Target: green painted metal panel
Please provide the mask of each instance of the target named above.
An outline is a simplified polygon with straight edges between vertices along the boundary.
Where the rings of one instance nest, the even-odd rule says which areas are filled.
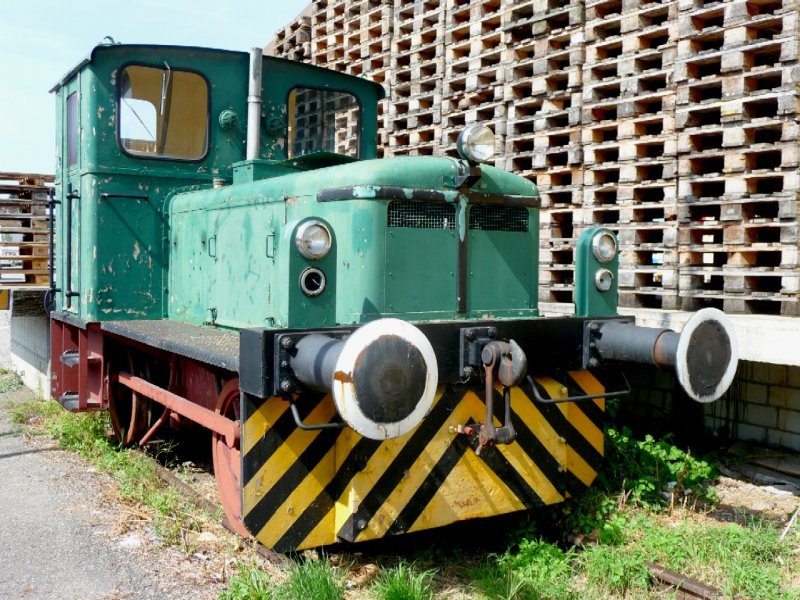
[[[575,258],[575,298],[576,316],[591,317],[616,316],[617,312],[618,290],[618,273],[619,253],[609,263],[601,263],[594,255],[592,248],[592,240],[598,235],[604,232],[613,234],[612,230],[605,228],[590,228],[582,232],[577,242]],[[596,273],[603,269],[608,269],[613,277],[610,289],[604,292],[599,290],[595,283]]]
[[[485,316],[489,314],[498,317],[535,315],[537,299],[536,279],[535,274],[538,270],[537,247],[538,236],[529,232],[469,231],[467,244],[469,272],[467,300],[469,310]]]
[[[386,236],[385,310],[388,315],[405,315],[419,319],[452,318],[456,312],[457,298],[456,274],[458,269],[458,231],[454,229],[431,229],[389,228]]]

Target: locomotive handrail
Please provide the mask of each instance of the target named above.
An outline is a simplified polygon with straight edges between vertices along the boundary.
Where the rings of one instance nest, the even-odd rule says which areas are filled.
[[[525,376],[533,392],[536,401],[545,404],[555,404],[569,402],[585,401],[599,399],[606,399],[628,394],[632,391],[630,384],[622,371],[620,371],[626,389],[608,393],[574,396],[570,396],[563,398],[544,398],[539,392],[535,383],[530,375]]]
[[[299,429],[306,431],[326,430],[335,429],[343,429],[346,425],[344,422],[336,422],[316,424],[307,424],[302,421],[295,403],[290,401],[290,410],[296,425]]]

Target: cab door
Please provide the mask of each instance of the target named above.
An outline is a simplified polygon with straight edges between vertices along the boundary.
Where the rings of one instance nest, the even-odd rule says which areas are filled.
[[[61,89],[61,116],[63,125],[60,143],[61,181],[59,198],[58,225],[59,234],[57,243],[60,248],[59,254],[61,261],[56,266],[60,291],[60,309],[78,312],[80,281],[79,261],[77,257],[80,248],[81,184],[80,170],[83,158],[81,148],[81,108],[80,73]]]

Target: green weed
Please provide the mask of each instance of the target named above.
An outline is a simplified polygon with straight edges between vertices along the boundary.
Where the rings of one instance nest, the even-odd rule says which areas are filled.
[[[13,373],[4,372],[0,376],[0,394],[15,391],[23,387],[22,381],[17,374]]]
[[[581,554],[579,562],[586,573],[590,586],[598,590],[606,590],[615,594],[624,595],[635,590],[644,590],[649,587],[650,577],[643,554],[637,550],[616,546],[599,545],[589,547]]]
[[[277,587],[275,591],[275,599],[280,600],[343,600],[345,591],[344,580],[345,576],[332,566],[328,557],[316,561],[310,560],[297,564],[292,570],[287,580]]]
[[[512,598],[522,600],[558,600],[576,597],[576,590],[571,579],[573,553],[564,552],[556,546],[540,540],[523,540],[516,552],[507,552],[503,555],[492,557],[489,562],[473,573],[478,585],[488,597],[502,599]]]
[[[710,502],[716,501],[716,496],[709,484],[717,477],[716,469],[707,461],[695,458],[688,452],[673,445],[668,437],[658,441],[648,434],[643,440],[635,440],[627,428],[620,431],[609,428],[606,432],[606,467],[600,475],[600,481],[608,491],[621,490],[632,500],[642,506],[655,507],[678,502],[691,496]]]
[[[41,423],[46,419],[50,418],[58,413],[63,412],[63,408],[57,403],[53,401],[39,400],[26,402],[14,402],[9,404],[9,416],[12,423],[17,424],[31,424]]]
[[[230,579],[228,588],[219,595],[219,600],[272,600],[273,596],[272,592],[273,584],[271,577],[255,564],[237,563],[238,574]]]
[[[433,570],[417,571],[412,565],[402,562],[395,567],[382,571],[376,580],[373,590],[374,594],[381,600],[429,600],[433,598],[434,592],[431,580],[434,574]]]

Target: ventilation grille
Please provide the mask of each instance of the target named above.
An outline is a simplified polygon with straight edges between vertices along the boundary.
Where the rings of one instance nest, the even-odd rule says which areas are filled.
[[[487,205],[472,205],[469,211],[469,229],[475,230],[515,232],[529,232],[529,219],[528,208],[518,207]]]
[[[391,201],[388,208],[388,227],[396,227],[426,229],[455,229],[456,222],[455,217],[455,206],[451,204],[408,201]]]

